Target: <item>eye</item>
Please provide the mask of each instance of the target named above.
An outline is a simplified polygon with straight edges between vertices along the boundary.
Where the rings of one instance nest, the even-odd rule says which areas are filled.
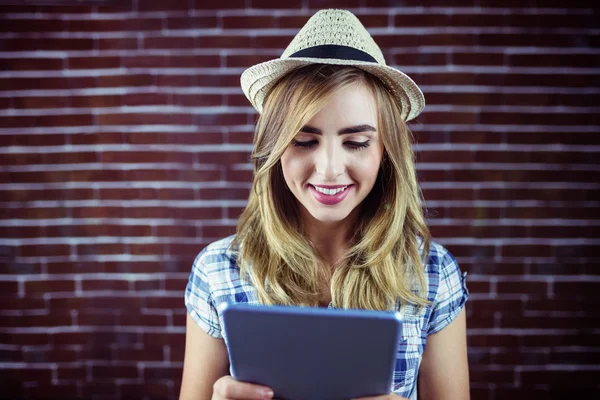
[[[302,148],[309,149],[315,146],[318,142],[319,141],[314,140],[306,141],[302,141],[292,140],[292,144],[293,146]]]
[[[357,151],[366,148],[370,146],[370,140],[368,140],[364,142],[356,142],[348,141],[344,143],[351,151]]]

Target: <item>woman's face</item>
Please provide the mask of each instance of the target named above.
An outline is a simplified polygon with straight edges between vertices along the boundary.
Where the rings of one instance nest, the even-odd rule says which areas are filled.
[[[285,182],[301,206],[300,211],[303,218],[311,218],[323,222],[339,222],[347,218],[361,203],[369,193],[376,181],[383,153],[383,145],[378,131],[376,102],[373,94],[361,83],[345,89],[333,97],[330,102],[303,127],[282,155],[281,161]]]

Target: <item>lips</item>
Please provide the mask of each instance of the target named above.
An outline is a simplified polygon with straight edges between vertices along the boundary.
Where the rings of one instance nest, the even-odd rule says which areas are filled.
[[[353,185],[343,185],[327,186],[323,186],[319,185],[319,188],[330,189],[337,189],[346,187],[346,189],[340,192],[333,195],[327,195],[316,190],[312,184],[309,184],[308,186],[311,193],[312,193],[316,200],[325,205],[335,205],[343,201],[353,187]]]

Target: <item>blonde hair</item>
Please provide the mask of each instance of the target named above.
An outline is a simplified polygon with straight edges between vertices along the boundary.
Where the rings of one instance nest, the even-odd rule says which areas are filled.
[[[400,105],[379,79],[357,68],[316,64],[297,69],[286,75],[271,89],[265,102],[264,110],[257,123],[252,156],[254,167],[254,179],[248,203],[240,218],[232,247],[237,253],[237,261],[243,276],[248,276],[258,292],[261,303],[268,304],[317,306],[321,292],[329,280],[333,307],[354,309],[389,310],[399,302],[422,306],[427,304],[424,266],[429,256],[430,234],[424,220],[420,191],[416,177],[412,147],[412,134],[401,117]],[[355,84],[362,84],[373,91],[379,111],[378,130],[382,136],[384,152],[376,183],[363,202],[363,209],[349,248],[331,270],[322,266],[322,259],[315,247],[304,235],[297,200],[286,188],[280,161],[282,155],[298,132],[328,101],[336,93]]]

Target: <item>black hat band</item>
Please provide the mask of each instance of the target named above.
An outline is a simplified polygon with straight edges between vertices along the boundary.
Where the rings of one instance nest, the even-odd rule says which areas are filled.
[[[332,59],[353,60],[355,61],[372,62],[378,63],[376,59],[367,53],[361,50],[352,47],[340,45],[317,45],[319,46],[310,47],[296,52],[289,56],[289,58],[309,58]]]

